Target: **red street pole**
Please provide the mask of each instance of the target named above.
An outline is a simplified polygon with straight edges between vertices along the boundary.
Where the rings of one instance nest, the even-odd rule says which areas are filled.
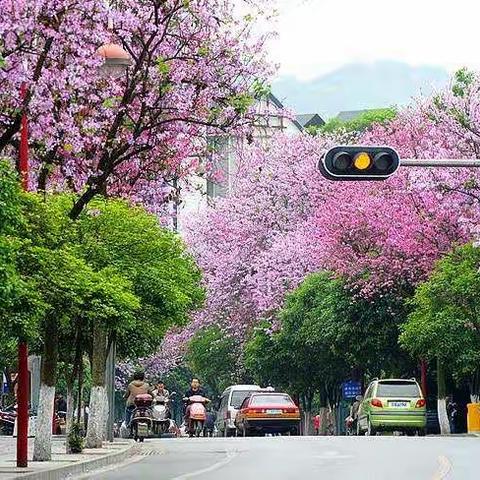
[[[29,398],[29,382],[28,359],[28,344],[24,341],[20,339],[18,347],[18,374],[17,397],[17,467],[28,467],[28,424],[29,418],[28,414]],[[29,184],[28,175],[28,126],[25,108],[23,108],[21,123],[21,134],[19,154],[19,166],[22,188],[27,192]],[[26,97],[27,90],[25,83],[22,83],[21,90],[21,97],[23,101]]]

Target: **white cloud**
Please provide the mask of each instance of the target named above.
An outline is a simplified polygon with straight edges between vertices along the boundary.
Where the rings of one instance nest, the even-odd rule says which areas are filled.
[[[279,34],[277,39],[271,41],[269,47],[272,60],[281,64],[279,75],[292,75],[305,80],[321,75],[350,62],[372,62],[380,60],[396,60],[415,65],[439,65],[451,70],[464,66],[480,69],[480,1],[474,0],[278,0],[280,13],[277,28]]]

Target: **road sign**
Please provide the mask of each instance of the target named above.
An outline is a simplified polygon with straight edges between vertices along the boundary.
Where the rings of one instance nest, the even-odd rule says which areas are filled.
[[[356,397],[357,396],[362,394],[362,391],[361,382],[352,380],[342,383],[342,394],[343,398],[348,399],[352,399]]]
[[[3,394],[8,394],[9,392],[8,383],[5,374],[2,374],[2,380],[1,391],[0,393]]]

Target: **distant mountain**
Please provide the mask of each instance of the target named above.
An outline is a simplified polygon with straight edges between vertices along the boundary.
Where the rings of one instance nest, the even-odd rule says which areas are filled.
[[[393,106],[400,106],[409,103],[413,97],[431,94],[434,90],[444,87],[449,82],[449,73],[442,68],[433,66],[423,66],[415,67],[404,63],[391,61],[382,61],[369,64],[349,64],[333,72],[310,81],[302,82],[292,76],[278,78],[273,84],[273,93],[287,106],[292,108],[298,113],[318,113],[327,118],[335,115],[339,112],[345,110],[355,110]]]

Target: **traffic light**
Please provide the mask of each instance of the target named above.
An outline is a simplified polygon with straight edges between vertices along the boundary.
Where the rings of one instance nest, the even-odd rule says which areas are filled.
[[[319,168],[323,176],[330,180],[339,181],[362,181],[385,180],[396,172],[400,164],[399,156],[395,150],[389,147],[353,146],[337,146],[330,149],[322,158],[319,163]]]

